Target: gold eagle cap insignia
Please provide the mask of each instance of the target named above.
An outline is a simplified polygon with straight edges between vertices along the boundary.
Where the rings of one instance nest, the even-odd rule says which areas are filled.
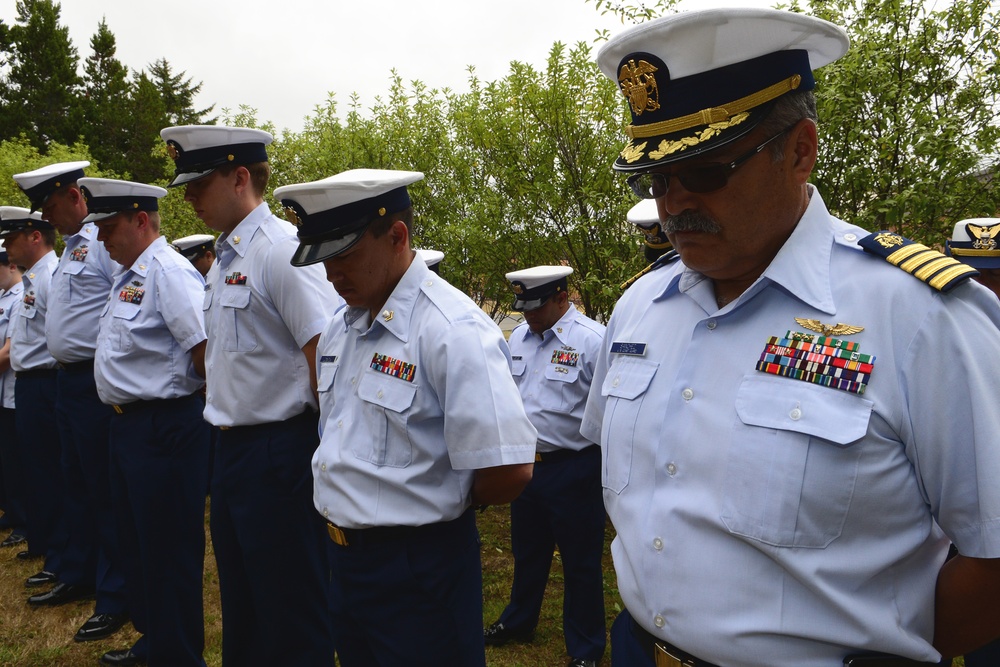
[[[854,334],[864,330],[864,327],[839,323],[832,325],[825,324],[818,320],[814,319],[795,317],[795,321],[801,326],[812,331],[817,332],[824,336],[845,336]]]
[[[977,249],[987,249],[992,250],[997,247],[997,238],[1000,233],[1000,225],[984,226],[969,224],[966,225],[967,231],[977,240],[973,243],[973,247]]]

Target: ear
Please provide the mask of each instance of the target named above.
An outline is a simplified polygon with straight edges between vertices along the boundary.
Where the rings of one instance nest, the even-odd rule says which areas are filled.
[[[797,184],[802,185],[807,182],[816,163],[818,151],[818,143],[816,123],[811,119],[803,119],[792,129],[790,144],[786,154],[786,162]]]
[[[67,191],[67,195],[74,206],[79,205],[83,199],[82,194],[79,188],[76,185],[68,187]]]
[[[238,192],[250,187],[251,177],[249,171],[246,167],[241,165],[242,166],[237,167],[234,173],[236,177],[235,185]]]
[[[401,220],[395,220],[390,228],[389,232],[393,247],[394,252],[404,252],[409,250],[409,231],[405,223]]]
[[[139,210],[134,218],[136,225],[137,229],[143,229],[148,226],[150,222],[149,215],[146,211]]]

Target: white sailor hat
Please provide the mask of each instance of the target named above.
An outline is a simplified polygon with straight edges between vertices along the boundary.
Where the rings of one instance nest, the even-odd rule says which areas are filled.
[[[642,199],[627,212],[627,221],[635,225],[642,232],[646,247],[658,251],[665,251],[671,249],[672,245],[663,229],[659,219],[656,201],[655,199]]]
[[[189,260],[194,260],[202,253],[209,250],[214,250],[215,237],[209,234],[195,234],[176,239],[172,243],[173,248]]]
[[[439,273],[439,263],[444,259],[444,254],[442,251],[430,249],[414,249],[419,259],[423,260],[428,268],[435,273]]]
[[[945,251],[947,255],[952,256],[964,263],[978,269],[995,269],[1000,268],[1000,218],[977,218],[963,220],[955,224],[952,236],[945,244]]]
[[[794,90],[811,90],[815,84],[811,71],[836,60],[846,53],[850,44],[845,30],[824,20],[787,11],[750,8],[728,8],[679,13],[634,26],[611,38],[598,52],[597,61],[604,74],[618,84],[629,103],[632,121],[626,130],[630,140],[613,165],[617,171],[640,171],[710,151],[746,135],[766,117],[779,96]]]
[[[29,199],[31,203],[31,212],[40,209],[48,197],[61,187],[69,183],[73,183],[84,177],[84,168],[90,165],[90,161],[74,161],[51,164],[32,171],[14,175],[13,177],[17,184]]]
[[[165,189],[157,186],[119,180],[99,178],[81,178],[78,183],[87,205],[88,213],[83,222],[96,222],[127,211],[145,211],[150,212],[158,210],[158,199],[168,194]]]
[[[560,291],[567,291],[568,287],[567,276],[573,273],[573,268],[566,266],[544,265],[506,273],[505,277],[510,283],[511,288],[515,295],[515,299],[512,308],[516,311],[530,311],[539,308],[551,297]]]
[[[0,206],[0,238],[4,238],[14,233],[22,231],[42,231],[54,229],[48,221],[43,220],[40,212],[21,207]]]
[[[268,132],[256,129],[209,125],[187,125],[164,128],[160,132],[161,138],[167,143],[168,153],[175,163],[175,175],[167,187],[179,186],[204,177],[225,164],[245,165],[269,161],[265,147],[273,141],[273,136]]]
[[[290,262],[295,266],[304,266],[322,261],[345,251],[358,242],[374,219],[407,209],[411,202],[406,186],[423,179],[423,174],[419,172],[375,169],[353,169],[318,181],[284,186],[275,189],[274,196],[284,206],[286,217],[297,226],[300,244]]]

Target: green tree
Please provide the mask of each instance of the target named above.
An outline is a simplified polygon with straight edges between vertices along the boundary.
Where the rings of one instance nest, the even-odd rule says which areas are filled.
[[[124,154],[124,162],[128,167],[128,175],[132,180],[145,183],[151,183],[164,180],[171,170],[165,147],[159,136],[159,131],[164,127],[169,125],[165,108],[156,85],[145,72],[133,72],[134,79],[127,104],[127,132],[129,139]]]
[[[84,90],[84,116],[86,121],[83,125],[84,138],[95,157],[104,167],[121,174],[132,171],[126,160],[126,154],[130,143],[128,114],[123,113],[128,105],[130,85],[128,81],[128,68],[116,58],[116,40],[103,18],[90,42],[92,54],[86,58],[84,66],[85,77]]]
[[[7,62],[9,70],[0,84],[0,136],[11,138],[24,133],[36,147],[44,150],[51,141],[71,145],[77,140],[84,110],[80,102],[81,80],[77,73],[78,54],[69,37],[68,28],[59,25],[61,6],[51,0],[18,0],[16,24],[8,28],[6,37],[9,47]]]
[[[173,73],[171,65],[164,57],[149,65],[150,76],[160,93],[163,104],[166,111],[167,125],[208,124],[215,124],[216,118],[205,119],[207,115],[211,113],[214,108],[214,104],[202,110],[195,110],[194,105],[194,98],[200,91],[203,83],[193,84],[192,76],[185,78],[186,72]]]

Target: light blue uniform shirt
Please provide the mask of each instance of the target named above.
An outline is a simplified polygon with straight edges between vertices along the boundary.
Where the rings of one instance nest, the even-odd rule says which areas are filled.
[[[457,519],[469,506],[475,469],[533,462],[537,433],[526,416],[510,372],[510,354],[499,328],[470,299],[417,261],[413,261],[374,321],[370,323],[367,309],[345,308],[336,315],[322,335],[318,349],[321,443],[313,458],[314,505],[326,519],[341,527],[416,526]]]
[[[49,289],[52,275],[59,261],[54,251],[49,251],[38,262],[22,275],[23,290],[20,311],[8,334],[11,339],[11,365],[17,373],[30,370],[52,369],[56,367],[56,361],[49,352],[45,337],[45,327],[48,303],[50,299]]]
[[[111,293],[100,319],[95,375],[98,394],[104,404],[125,404],[140,400],[170,399],[187,396],[200,389],[204,382],[194,369],[189,350],[206,339],[201,310],[204,288],[202,276],[187,260],[169,246],[163,237],[159,237],[127,268],[116,275]]]
[[[527,323],[523,323],[512,331],[509,342],[512,359],[512,372],[518,387],[527,415],[538,432],[537,451],[544,452],[559,449],[580,450],[594,442],[581,436],[580,427],[587,396],[593,377],[593,366],[599,354],[605,327],[580,313],[571,303],[567,312],[540,337],[532,333]]]
[[[7,342],[11,329],[10,322],[16,322],[23,292],[23,283],[16,283],[9,289],[0,294],[0,341]],[[0,407],[9,408],[15,408],[15,395],[14,391],[15,381],[15,370],[11,367],[5,372],[0,375]]]
[[[204,298],[205,322],[209,337],[206,354],[207,389],[206,420],[217,426],[249,425],[284,421],[318,405],[311,389],[309,367],[301,348],[322,331],[343,301],[327,280],[322,264],[299,268],[291,266],[290,259],[298,244],[294,226],[279,219],[262,203],[230,233],[221,235],[216,244],[218,259],[207,275]]]
[[[1000,346],[1000,305],[992,293],[971,281],[944,295],[855,245],[867,232],[831,217],[814,189],[807,212],[763,275],[736,301],[718,310],[711,282],[677,262],[641,279],[624,294],[610,321],[581,430],[602,443],[605,504],[618,533],[612,547],[620,594],[636,621],[647,630],[705,660],[727,666],[840,667],[843,655],[856,650],[875,650],[931,662],[939,658],[932,645],[936,580],[951,538],[965,556],[1000,558],[1000,411],[996,410],[995,353]],[[769,337],[803,329],[796,317],[865,327],[862,332],[840,338],[861,344],[859,352],[877,357],[865,392],[861,395],[754,370]]]
[[[107,303],[107,298],[115,272],[122,268],[110,258],[103,244],[97,240],[97,228],[92,224],[85,224],[77,234],[64,237],[65,247],[51,281],[45,334],[50,353],[60,362],[69,363],[93,359],[95,355],[99,318]]]

